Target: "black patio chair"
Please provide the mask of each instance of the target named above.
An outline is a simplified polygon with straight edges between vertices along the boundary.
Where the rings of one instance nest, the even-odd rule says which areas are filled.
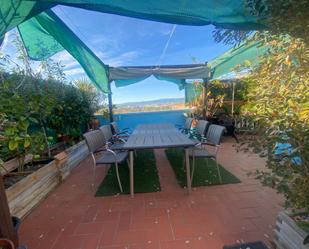
[[[107,145],[107,140],[106,142],[105,138],[100,130],[96,130],[85,133],[84,135],[83,135],[85,139],[90,153],[93,161],[93,181],[92,185],[95,190],[95,186],[96,172],[96,166],[99,165],[109,165],[114,164],[116,168],[116,173],[119,186],[121,192],[123,192],[122,184],[121,183],[118,169],[118,165],[127,159],[128,153],[129,152],[123,151],[114,151],[110,149]],[[95,155],[98,151],[102,154],[100,156],[97,160],[95,156]]]
[[[217,156],[219,149],[221,138],[225,130],[225,127],[217,125],[210,125],[208,129],[207,134],[205,138],[202,138],[201,142],[197,144],[194,148],[189,150],[189,156],[193,158],[192,164],[191,181],[192,183],[194,173],[195,165],[195,158],[201,158],[214,159],[216,163],[216,166],[219,179],[220,183],[222,183],[222,179],[219,167],[217,160]],[[214,153],[210,152],[206,149],[205,145],[209,145],[215,147],[215,149]]]

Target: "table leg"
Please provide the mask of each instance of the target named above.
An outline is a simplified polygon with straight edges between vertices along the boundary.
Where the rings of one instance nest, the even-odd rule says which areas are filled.
[[[187,148],[185,148],[185,154],[186,168],[187,182],[187,186],[188,192],[190,195],[191,191],[191,179],[190,168],[189,153],[189,149]]]
[[[130,151],[129,153],[130,161],[130,191],[131,197],[134,197],[134,151]]]

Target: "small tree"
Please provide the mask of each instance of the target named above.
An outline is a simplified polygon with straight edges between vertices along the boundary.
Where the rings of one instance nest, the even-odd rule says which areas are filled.
[[[255,0],[245,0],[245,6],[250,14],[264,16],[263,24],[267,27],[269,31],[259,32],[252,36],[252,32],[244,31],[240,32],[218,29],[213,33],[216,41],[231,44],[236,44],[248,38],[257,40],[271,48],[257,68],[253,69],[253,73],[246,81],[250,86],[248,98],[248,105],[242,111],[250,114],[259,124],[257,135],[252,140],[246,141],[246,147],[252,148],[262,156],[266,157],[268,170],[257,172],[257,176],[265,184],[276,189],[286,197],[286,206],[309,211],[309,122],[309,96],[308,92],[309,86],[309,70],[308,30],[309,20],[308,16],[309,0],[267,0],[263,1]]]
[[[300,39],[282,36],[263,34],[263,38],[271,48],[267,55],[253,73],[247,80],[250,85],[250,92],[248,96],[248,103],[243,110],[253,116],[255,120],[259,122],[258,135],[248,145],[267,159],[267,166],[271,171],[258,171],[257,176],[265,184],[276,189],[286,197],[286,205],[290,207],[309,210],[309,96],[309,50],[305,43]]]

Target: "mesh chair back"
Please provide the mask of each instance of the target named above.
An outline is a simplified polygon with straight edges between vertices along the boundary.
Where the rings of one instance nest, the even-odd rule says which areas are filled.
[[[102,126],[99,128],[100,130],[103,134],[106,140],[106,141],[110,141],[111,140],[113,136],[112,131],[110,125],[106,125]]]
[[[92,154],[94,152],[105,145],[106,143],[106,141],[100,130],[95,130],[93,131],[88,132],[82,135],[85,139],[89,150]]]
[[[120,133],[120,130],[116,122],[112,122],[111,125],[113,129],[114,134],[116,134]]]
[[[198,131],[199,135],[204,136],[206,132],[206,130],[208,126],[209,122],[205,120],[199,120],[197,126],[196,125],[197,133]]]
[[[217,125],[213,125],[213,124],[209,126],[209,130],[208,128],[206,139],[208,143],[209,142],[215,145],[219,145],[220,143],[221,138],[223,134],[223,132],[227,129],[223,126]]]
[[[186,129],[190,129],[193,121],[193,118],[187,118],[185,122],[184,128]]]

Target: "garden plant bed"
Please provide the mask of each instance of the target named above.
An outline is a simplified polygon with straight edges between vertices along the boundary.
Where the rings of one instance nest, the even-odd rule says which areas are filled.
[[[17,172],[17,170],[7,173],[3,175],[4,179],[4,184],[6,189],[7,189],[21,180],[44,166],[52,161],[52,159],[44,159],[46,160],[41,160],[35,161],[31,163],[24,165],[24,171],[22,172]]]
[[[82,141],[55,156],[55,160],[51,160],[46,164],[37,164],[35,165],[25,164],[25,174],[15,172],[7,173],[9,176],[4,178],[7,186],[6,192],[11,214],[20,218],[24,217],[60,183],[70,174],[70,170],[79,164],[84,159],[88,156],[88,150],[84,141]]]

